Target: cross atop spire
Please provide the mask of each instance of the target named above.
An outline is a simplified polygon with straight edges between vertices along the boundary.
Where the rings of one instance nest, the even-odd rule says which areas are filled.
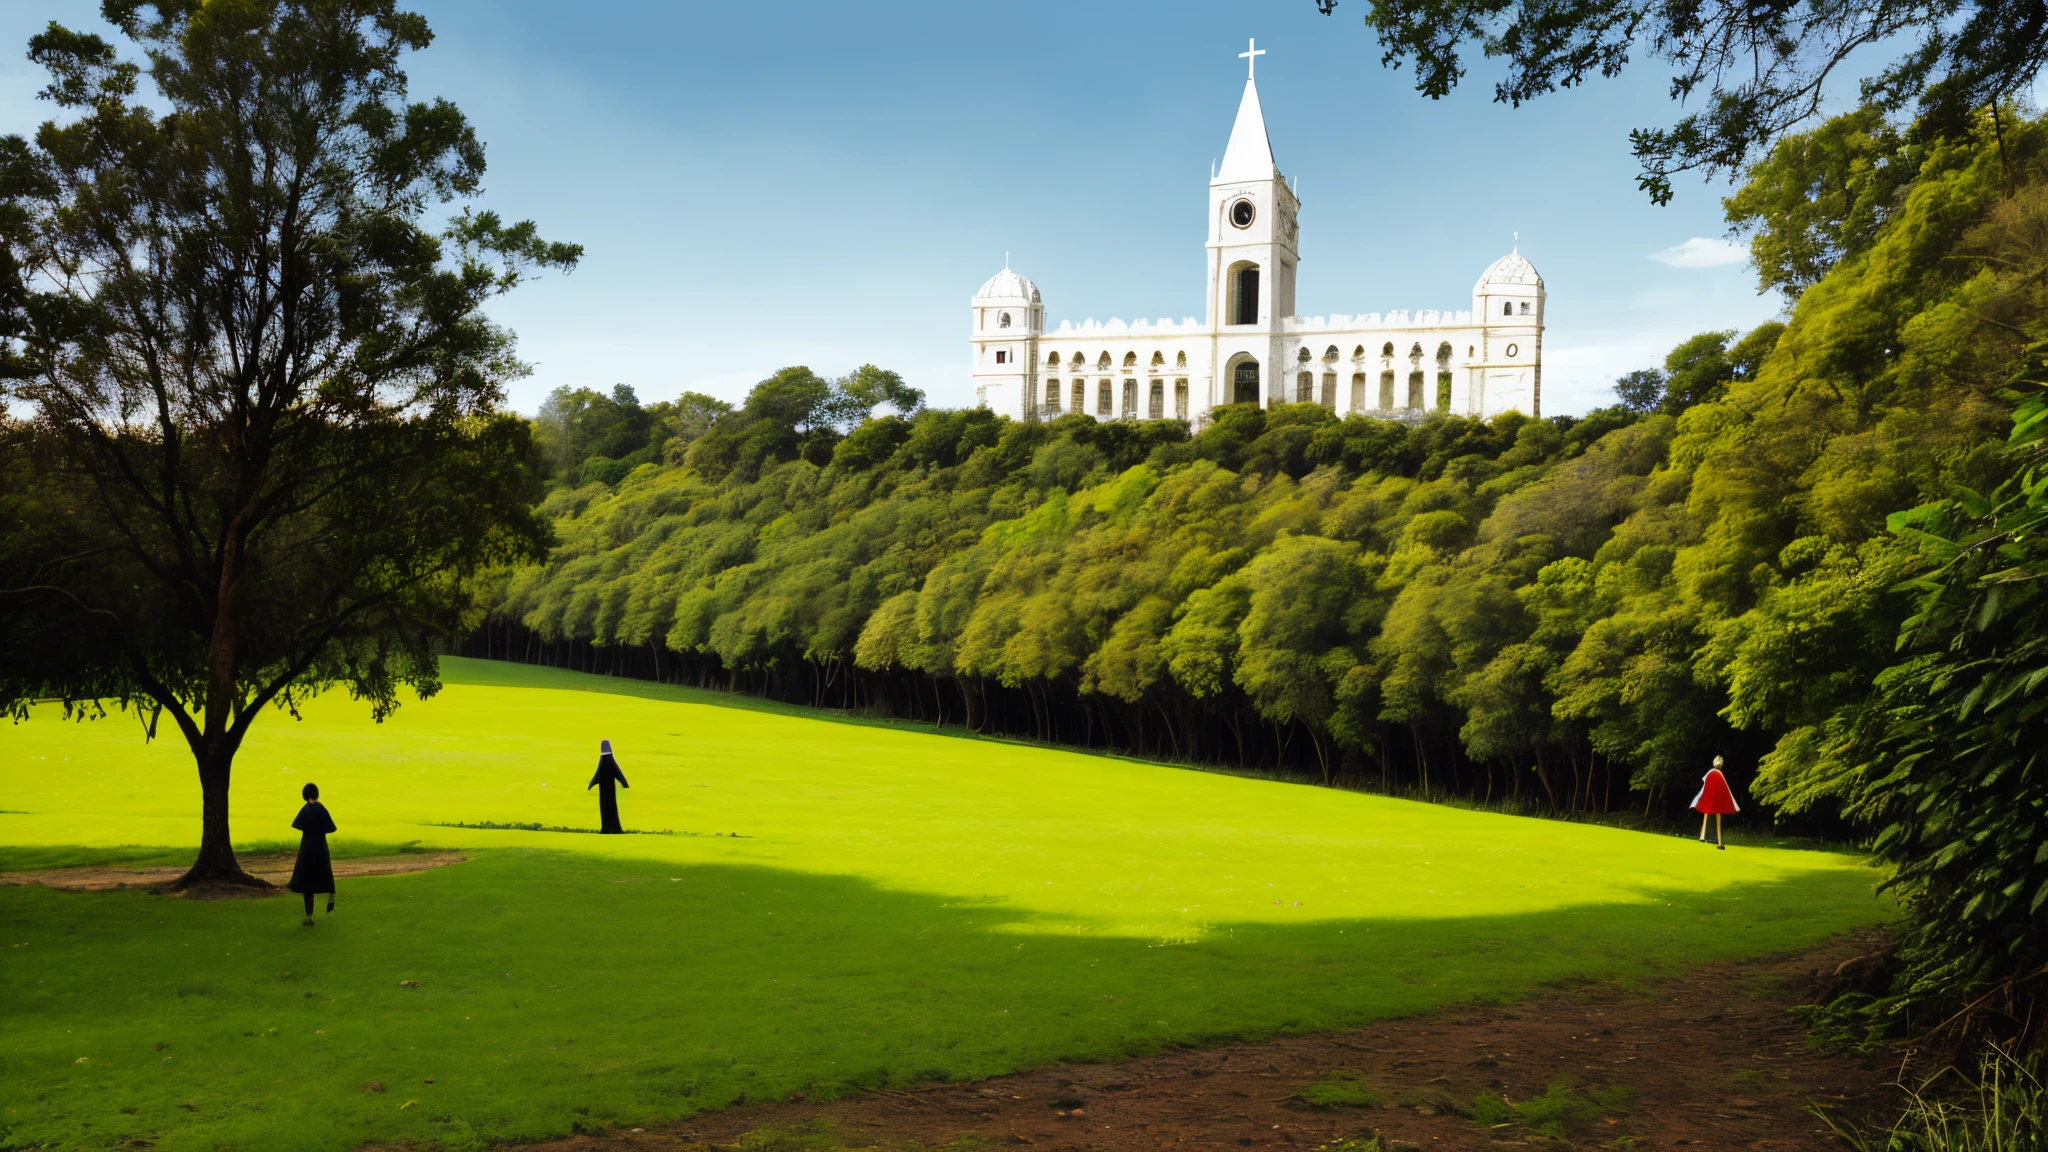
[[[1257,56],[1267,54],[1265,50],[1256,50],[1255,38],[1250,38],[1248,42],[1248,52],[1239,54],[1239,58],[1248,59],[1248,80],[1255,78],[1255,65]]]
[[[1277,177],[1255,81],[1249,73],[1249,69],[1255,66],[1256,56],[1265,54],[1264,50],[1256,49],[1254,40],[1247,52],[1238,54],[1249,61],[1248,76],[1235,122],[1220,167],[1212,177],[1212,182],[1221,181],[1226,183],[1256,180],[1271,180]]]

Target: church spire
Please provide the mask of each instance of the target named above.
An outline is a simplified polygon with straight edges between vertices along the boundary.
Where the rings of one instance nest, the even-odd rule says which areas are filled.
[[[1219,170],[1214,179],[1220,182],[1231,182],[1272,179],[1277,173],[1254,79],[1249,74],[1230,139]],[[1265,52],[1255,49],[1255,43],[1243,56],[1255,66],[1255,57]]]

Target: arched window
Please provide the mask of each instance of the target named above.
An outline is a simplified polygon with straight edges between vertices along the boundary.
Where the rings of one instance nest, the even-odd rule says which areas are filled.
[[[1476,355],[1476,345],[1468,345],[1468,359]]]
[[[1446,342],[1441,342],[1436,353],[1436,361],[1440,367],[1448,365],[1453,355],[1452,347]]]
[[[1333,411],[1336,409],[1337,393],[1337,375],[1333,372],[1324,372],[1321,379],[1320,402],[1326,409]]]
[[[1366,354],[1362,344],[1355,347],[1353,355],[1353,359],[1363,359]]]
[[[1165,418],[1165,403],[1164,382],[1160,380],[1152,380],[1149,388],[1148,417],[1155,420]]]
[[[1048,413],[1057,416],[1061,411],[1060,382],[1056,379],[1048,379],[1045,388],[1045,408]]]
[[[1071,388],[1071,411],[1078,414],[1086,412],[1086,381],[1078,378],[1072,381]]]
[[[1112,382],[1106,379],[1099,381],[1098,392],[1097,414],[1099,418],[1108,418],[1113,415]]]
[[[1503,315],[1508,316],[1513,316],[1513,304],[1511,301],[1503,303]]]
[[[1163,367],[1165,362],[1163,352],[1155,350],[1150,360],[1151,367]]]
[[[1174,383],[1175,394],[1174,407],[1176,419],[1183,420],[1188,419],[1188,381],[1184,379],[1177,379]]]
[[[1187,364],[1186,352],[1184,350],[1177,352],[1175,363],[1175,368],[1185,368]]]
[[[1229,273],[1226,315],[1228,324],[1243,325],[1258,323],[1260,281],[1259,266],[1252,263],[1241,263],[1232,266]]]
[[[1084,357],[1081,352],[1077,351],[1073,354],[1071,362],[1077,368],[1085,363]]]
[[[1413,360],[1419,360],[1423,355],[1423,351],[1422,347],[1418,341],[1412,345],[1408,356]]]
[[[1381,353],[1382,357],[1391,358],[1395,353],[1394,344],[1390,341],[1383,345]]]
[[[1127,369],[1135,368],[1137,361],[1137,354],[1133,351],[1127,352],[1123,360],[1123,366]]]
[[[1378,409],[1382,411],[1392,410],[1395,403],[1395,373],[1389,369],[1380,373]]]
[[[1233,391],[1233,403],[1258,403],[1260,399],[1260,378],[1259,365],[1256,360],[1247,359],[1236,364],[1232,369]]]
[[[1112,363],[1110,353],[1103,351],[1098,358],[1097,366],[1098,370],[1106,370],[1110,368]]]
[[[1304,347],[1299,350],[1297,357],[1298,362],[1304,364],[1308,363],[1312,357],[1308,347]]]
[[[1366,396],[1367,378],[1363,372],[1353,373],[1351,384],[1349,412],[1360,412],[1366,409]]]
[[[1326,362],[1333,363],[1339,359],[1339,350],[1335,345],[1331,345],[1326,350],[1322,358]]]
[[[1407,408],[1415,410],[1419,410],[1424,407],[1424,374],[1419,369],[1410,373],[1408,383],[1408,389]]]
[[[1314,376],[1312,372],[1303,371],[1298,374],[1294,402],[1301,403],[1306,403],[1314,401]]]
[[[1060,358],[1057,352],[1049,353],[1046,363],[1047,368],[1051,370],[1057,370],[1060,364]]]
[[[1002,329],[1008,329],[1011,325],[1011,315],[1006,311],[999,314],[998,323],[998,327]]]
[[[1138,382],[1133,379],[1127,379],[1123,381],[1121,414],[1124,419],[1133,419],[1137,418],[1138,398]]]
[[[1531,303],[1527,301],[1520,302],[1520,315],[1531,315]]]

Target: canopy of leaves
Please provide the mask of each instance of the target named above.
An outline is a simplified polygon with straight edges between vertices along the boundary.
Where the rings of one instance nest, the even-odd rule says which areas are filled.
[[[535,553],[543,544],[528,425],[495,411],[504,382],[524,370],[482,307],[536,267],[571,267],[579,252],[488,213],[460,209],[438,233],[426,224],[430,210],[478,191],[483,147],[450,103],[409,101],[399,57],[430,42],[425,21],[382,0],[106,0],[102,14],[145,55],[139,64],[102,39],[53,24],[30,45],[66,118],[0,144],[0,363],[9,378],[5,401],[33,415],[24,427],[8,427],[0,553],[0,705],[18,711],[29,698],[139,702],[169,715],[198,758],[206,806],[204,859],[234,872],[226,834],[226,770],[249,725],[266,704],[336,682],[388,712],[401,684],[434,690],[434,642],[472,622],[477,571]]]
[[[2039,0],[1945,0],[1900,4],[1863,0],[1711,0],[1683,5],[1631,0],[1602,4],[1507,3],[1502,0],[1373,0],[1364,19],[1381,41],[1383,65],[1414,63],[1417,90],[1435,100],[1448,94],[1464,78],[1471,49],[1505,65],[1494,99],[1517,106],[1545,93],[1619,75],[1638,53],[1671,68],[1670,98],[1701,105],[1667,128],[1638,129],[1630,134],[1642,171],[1638,182],[1658,204],[1670,201],[1673,176],[1690,171],[1739,175],[1776,143],[1821,113],[1824,98],[1840,87],[1845,70],[1859,81],[1865,113],[1853,122],[1835,121],[1833,134],[1809,133],[1800,148],[1820,153],[1834,181],[1818,188],[1808,213],[1820,226],[1766,247],[1766,277],[1812,277],[1824,263],[1829,231],[1864,228],[1894,177],[1840,162],[1863,153],[1888,116],[1907,113],[1930,140],[1968,137],[1975,114],[2027,91],[2048,59],[2048,12]],[[1781,148],[1772,158],[1781,177],[1818,166]],[[1337,6],[1329,0],[1316,0],[1325,16]]]

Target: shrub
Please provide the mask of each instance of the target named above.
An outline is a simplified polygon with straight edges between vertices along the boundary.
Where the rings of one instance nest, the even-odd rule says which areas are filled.
[[[1992,1047],[1980,1059],[1975,1085],[1958,1088],[1941,1082],[1959,1077],[1955,1068],[1948,1066],[1917,1088],[1907,1089],[1907,1105],[1891,1126],[1878,1130],[1860,1130],[1817,1108],[1813,1111],[1857,1152],[2037,1152],[2048,1147],[2048,1110],[2044,1110],[2044,1087],[2038,1072],[2001,1048]]]
[[[1380,1107],[1384,1101],[1355,1072],[1341,1071],[1301,1088],[1294,1097],[1313,1108],[1330,1109],[1346,1107]]]
[[[1619,1087],[1591,1090],[1577,1090],[1566,1079],[1551,1082],[1543,1094],[1518,1105],[1510,1103],[1505,1097],[1481,1096],[1474,1101],[1470,1111],[1471,1120],[1483,1127],[1518,1125],[1554,1139],[1563,1140],[1601,1118],[1627,1112],[1628,1090]]]

